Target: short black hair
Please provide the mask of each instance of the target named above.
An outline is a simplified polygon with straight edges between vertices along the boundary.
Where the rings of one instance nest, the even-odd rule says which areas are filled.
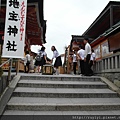
[[[29,54],[29,51],[26,51],[26,54]]]
[[[80,45],[79,48],[83,49],[83,47],[84,46]]]
[[[89,41],[89,38],[84,38],[84,40]]]
[[[43,47],[42,45],[41,51],[44,51],[45,49],[44,45]]]
[[[94,49],[90,50],[93,52],[94,52]]]

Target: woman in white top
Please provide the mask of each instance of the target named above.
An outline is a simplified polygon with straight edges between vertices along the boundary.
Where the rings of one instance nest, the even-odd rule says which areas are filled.
[[[73,56],[72,54],[73,62],[73,67],[74,75],[76,75],[76,71],[77,61],[77,57],[76,52],[75,50]]]
[[[53,52],[53,56],[51,62],[52,64],[54,57],[56,59],[54,65],[56,72],[57,76],[59,74],[58,67],[61,66],[62,66],[62,62],[61,57],[55,47],[56,46],[52,46],[51,49]]]

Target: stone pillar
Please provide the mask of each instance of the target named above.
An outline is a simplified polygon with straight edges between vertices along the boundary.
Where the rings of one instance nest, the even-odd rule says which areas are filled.
[[[108,58],[108,69],[110,69],[110,58]]]
[[[115,69],[119,68],[118,67],[118,60],[116,55],[115,57]]]
[[[112,68],[111,69],[115,68],[114,67],[114,61],[112,56],[111,61],[112,65],[111,66]]]
[[[105,71],[107,68],[107,59],[105,59]]]
[[[98,73],[99,71],[99,61],[97,64],[97,68],[96,69]]]
[[[119,59],[118,64],[120,69],[120,56],[119,54]]]
[[[104,60],[102,60],[102,66],[101,64],[102,68],[101,70],[104,70]]]

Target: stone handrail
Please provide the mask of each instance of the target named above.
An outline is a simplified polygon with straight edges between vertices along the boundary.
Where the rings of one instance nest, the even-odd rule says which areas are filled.
[[[116,72],[116,73],[120,72],[120,52],[113,54],[109,56],[102,58],[102,60],[97,60],[95,65],[93,67],[95,73],[102,73],[105,72],[103,73],[107,72],[105,73],[109,72],[107,73],[112,72]]]
[[[0,67],[4,66],[5,64],[10,62],[11,58],[9,59],[0,65]]]

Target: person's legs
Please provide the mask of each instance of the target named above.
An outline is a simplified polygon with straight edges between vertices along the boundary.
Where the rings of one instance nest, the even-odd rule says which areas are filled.
[[[59,71],[57,66],[56,69],[56,74],[59,75]]]
[[[76,74],[76,68],[77,62],[74,62],[73,65],[74,74]]]
[[[84,60],[80,60],[80,62],[81,74],[84,75],[85,74],[84,65]]]
[[[60,56],[56,58],[54,65],[54,67],[56,71],[56,75],[59,75],[59,69],[58,71],[59,66],[63,66],[62,65],[61,57]]]
[[[90,64],[89,66],[90,58],[90,53],[88,56],[87,54],[86,61],[84,64],[85,72],[85,74],[87,77],[90,73]]]
[[[58,67],[54,67],[55,73],[57,75],[59,75],[59,72]]]
[[[93,66],[93,61],[90,61],[89,65],[90,67],[90,71],[89,69],[90,73],[89,71],[90,75],[93,75],[93,71],[91,67]]]
[[[90,64],[90,69],[93,65],[93,61],[91,59]]]
[[[38,67],[37,70],[38,68],[38,73],[40,73],[40,66],[36,66]]]
[[[26,64],[24,67],[24,71],[26,74]]]
[[[29,71],[29,64],[27,62],[26,67],[27,65],[27,72],[26,70],[27,74]]]

